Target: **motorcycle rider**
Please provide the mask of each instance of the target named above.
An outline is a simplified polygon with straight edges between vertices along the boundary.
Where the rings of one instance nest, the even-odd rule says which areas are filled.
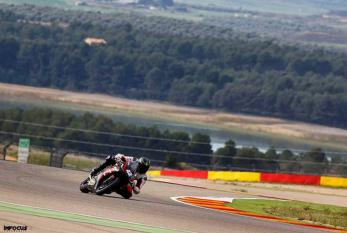
[[[150,160],[144,157],[140,157],[139,159],[130,156],[126,156],[122,154],[118,154],[114,155],[107,156],[105,160],[99,167],[95,168],[90,172],[90,176],[92,177],[96,175],[107,167],[109,166],[113,166],[117,163],[122,164],[122,169],[127,173],[129,180],[127,184],[122,186],[120,189],[116,190],[116,192],[128,200],[132,195],[132,193],[139,194],[141,189],[147,180],[147,177],[146,173],[150,166]],[[97,180],[95,186],[96,188],[100,180]]]

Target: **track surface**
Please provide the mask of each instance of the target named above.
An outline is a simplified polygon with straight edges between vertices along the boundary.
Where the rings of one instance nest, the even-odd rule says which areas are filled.
[[[248,195],[189,187],[148,181],[141,194],[129,200],[124,199],[115,195],[99,196],[88,194],[82,194],[79,190],[79,182],[86,177],[87,173],[83,172],[61,169],[33,165],[19,164],[15,162],[0,161],[0,197],[1,201],[73,213],[96,216],[103,218],[133,222],[160,227],[185,231],[202,232],[245,232],[250,233],[255,232],[259,233],[278,232],[284,233],[289,232],[327,232],[309,228],[234,215],[193,207],[172,201],[169,197],[178,196],[193,196],[238,197],[253,197]],[[98,226],[85,223],[77,223],[41,217],[12,213],[0,210],[0,229],[3,230],[3,225],[26,225],[30,228],[27,232],[129,232],[129,230]]]

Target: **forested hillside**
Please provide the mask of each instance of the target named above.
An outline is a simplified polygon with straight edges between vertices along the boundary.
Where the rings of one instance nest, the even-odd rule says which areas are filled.
[[[299,47],[279,45],[272,41],[249,40],[231,36],[226,39],[204,36],[189,36],[189,31],[183,35],[149,32],[127,22],[116,26],[110,27],[97,21],[92,24],[71,19],[68,23],[48,23],[28,22],[23,16],[5,11],[0,11],[0,81],[5,82],[83,91],[104,93],[134,98],[164,100],[179,104],[211,108],[262,115],[276,116],[343,127],[347,127],[347,54],[320,50],[305,50]],[[107,44],[102,46],[87,46],[83,40],[89,36],[106,39]]]

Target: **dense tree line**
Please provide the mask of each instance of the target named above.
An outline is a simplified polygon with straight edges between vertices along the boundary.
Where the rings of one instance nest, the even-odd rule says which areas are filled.
[[[144,155],[153,160],[153,164],[176,168],[228,170],[245,171],[259,171],[288,173],[331,174],[347,175],[347,161],[342,157],[333,157],[330,161],[322,149],[316,148],[306,153],[296,154],[288,150],[279,152],[274,148],[270,148],[264,153],[255,148],[236,148],[234,140],[228,140],[223,148],[213,152],[209,135],[198,133],[191,135],[185,132],[178,132],[162,131],[155,127],[140,127],[113,122],[110,118],[100,115],[95,115],[88,113],[76,115],[71,113],[46,109],[11,109],[0,111],[0,144],[5,145],[9,143],[16,144],[19,137],[30,138],[32,147],[40,147],[51,152],[53,148],[67,152],[77,152],[94,156],[115,153],[123,153],[136,156]],[[165,161],[164,164],[158,161]]]
[[[276,116],[343,127],[347,127],[347,54],[318,50],[303,50],[297,47],[279,45],[272,41],[247,40],[235,37],[227,40],[207,37],[203,38],[157,34],[136,29],[133,24],[125,23],[113,28],[97,24],[74,22],[64,25],[55,23],[49,24],[23,21],[23,17],[0,10],[0,57],[0,81],[6,82],[73,90],[105,93],[133,98],[164,100],[179,104],[220,109],[236,112]],[[108,41],[106,46],[88,46],[82,40],[89,36],[100,37]]]
[[[87,113],[80,115],[59,111],[46,109],[34,109],[24,110],[18,109],[0,110],[0,128],[1,130],[0,139],[3,144],[11,142],[16,143],[19,137],[27,137],[31,139],[31,145],[50,149],[55,148],[58,150],[86,153],[90,155],[121,153],[137,156],[144,155],[154,160],[165,161],[168,155],[175,156],[176,161],[202,164],[206,165],[210,163],[210,157],[208,155],[212,154],[210,137],[208,135],[197,133],[191,136],[185,132],[171,132],[167,130],[161,131],[156,127],[139,127],[130,124],[116,123],[104,116]],[[200,156],[200,154],[206,154],[207,156]]]
[[[347,176],[347,162],[346,158],[338,156],[329,156],[320,148],[313,148],[309,151],[296,154],[289,150],[277,151],[275,148],[271,147],[265,152],[261,152],[258,148],[252,147],[236,148],[235,142],[231,140],[226,142],[224,147],[217,150],[214,155],[211,162],[214,169],[221,169],[230,170],[253,171],[270,172],[279,173],[312,174],[317,175],[330,174],[334,174],[342,176]]]
[[[179,20],[171,18],[156,16],[148,16],[144,15],[139,12],[133,13],[129,12],[125,13],[103,13],[92,11],[83,11],[65,10],[57,8],[47,7],[39,7],[31,5],[15,5],[1,4],[0,2],[0,9],[6,12],[15,12],[20,19],[33,22],[52,22],[58,24],[67,24],[75,22],[92,24],[95,25],[101,25],[108,28],[115,28],[127,24],[131,24],[134,29],[162,35],[189,36],[204,38],[222,38],[226,39],[233,38],[252,38],[256,36],[244,33],[236,33],[230,28],[226,29],[222,27],[217,27],[190,21],[183,20]]]

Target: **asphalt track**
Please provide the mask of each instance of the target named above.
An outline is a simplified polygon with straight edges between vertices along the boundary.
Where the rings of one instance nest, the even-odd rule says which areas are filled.
[[[27,232],[123,232],[179,232],[183,231],[198,232],[235,232],[260,233],[279,232],[283,233],[296,232],[328,232],[326,231],[305,227],[235,215],[194,207],[175,202],[169,197],[180,196],[206,196],[240,198],[248,198],[253,196],[245,194],[225,192],[177,185],[150,181],[144,186],[142,193],[129,200],[124,199],[114,194],[103,196],[98,196],[90,194],[84,194],[79,191],[79,182],[88,174],[84,172],[33,165],[22,164],[6,161],[0,161],[0,231],[3,231],[3,225],[24,225],[28,226]]]

